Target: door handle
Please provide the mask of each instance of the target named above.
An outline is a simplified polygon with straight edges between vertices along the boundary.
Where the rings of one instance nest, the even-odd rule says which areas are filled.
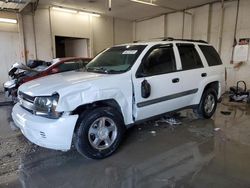
[[[202,72],[201,77],[206,77],[207,75],[207,73],[203,73]]]
[[[171,82],[175,83],[178,83],[179,82],[179,78],[175,78],[171,80],[173,81]]]

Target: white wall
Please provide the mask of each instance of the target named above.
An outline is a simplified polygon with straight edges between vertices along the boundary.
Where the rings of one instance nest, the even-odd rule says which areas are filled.
[[[35,33],[36,39],[37,59],[46,60],[50,61],[53,57],[52,48],[53,50],[53,43],[51,39],[51,32],[50,23],[49,10],[47,9],[39,9],[35,12],[34,21]]]
[[[240,3],[240,7],[239,18],[238,27],[237,31],[236,36],[237,39],[242,38],[250,38],[250,1],[248,0],[241,0]],[[250,61],[249,61],[245,63],[244,62],[243,66],[238,69],[235,70],[235,80],[246,80],[248,83],[248,87],[250,90]],[[232,4],[230,5],[234,7],[236,6],[236,3]],[[250,50],[249,53],[250,55]]]
[[[131,42],[133,41],[133,23],[131,21],[118,19],[114,19],[114,44],[121,44]]]
[[[192,23],[193,16],[187,13],[185,13],[184,20],[184,33],[183,38],[187,39],[191,39],[192,37],[193,25],[193,21]],[[171,25],[168,26],[171,27]],[[187,12],[189,12],[188,10]]]
[[[190,11],[193,15],[192,26],[193,26],[192,31],[192,39],[199,39],[207,41],[208,39],[208,30],[210,25],[209,20],[209,10],[210,6],[208,5],[206,5],[199,8],[195,9],[194,9]]]
[[[9,80],[8,73],[8,71],[13,64],[22,60],[24,54],[21,47],[21,42],[19,39],[19,33],[20,35],[18,24],[0,23],[0,90],[2,90],[2,86],[5,81]],[[17,15],[15,14],[0,12],[0,17],[17,19]]]
[[[109,17],[99,17],[97,18],[93,17],[93,22],[92,20],[93,28],[93,50],[94,54],[96,54],[108,47],[112,46],[114,43],[114,35],[113,22],[113,18]]]
[[[206,5],[198,8],[188,10],[186,11],[193,14],[185,14],[184,19],[184,28],[183,27],[183,12],[173,13],[165,15],[165,19],[163,19],[164,16],[154,18],[134,23],[134,40],[146,40],[162,36],[164,32],[166,37],[182,38],[182,31],[184,30],[184,38],[200,39],[205,40],[213,44],[220,53],[223,62],[226,67],[228,76],[227,83],[227,87],[234,85],[237,80],[246,80],[249,89],[250,87],[250,61],[244,63],[239,69],[235,69],[231,63],[234,37],[234,29],[236,20],[237,1],[227,2],[226,1],[224,11],[224,18],[222,12],[221,3],[215,3],[210,5]],[[250,38],[250,0],[241,0],[240,3],[238,27],[236,37],[237,41],[241,38]],[[222,35],[220,39],[220,31]]]
[[[31,15],[24,15],[23,18],[23,22],[24,36],[24,40],[26,48],[26,58],[29,59],[37,59],[36,49],[36,45],[34,29],[33,24],[33,16]]]
[[[2,86],[5,81],[9,80],[8,73],[9,70],[11,66],[12,65],[16,62],[19,62],[21,58],[20,59],[21,54],[20,53],[19,38],[19,34],[16,32],[4,32],[0,31],[0,67],[1,65],[0,72],[0,91],[2,88]]]
[[[67,13],[54,10],[51,10],[51,22],[53,35],[70,37],[83,38],[90,38],[90,25],[89,16],[72,13]]]
[[[38,58],[48,60],[55,57],[55,36],[62,36],[69,37],[84,38],[89,39],[89,44],[88,42],[90,56],[92,57],[104,49],[113,45],[123,43],[132,42],[133,36],[133,24],[131,21],[102,16],[97,18],[73,13],[67,13],[54,10],[44,9],[38,9],[35,13],[34,19],[35,37],[33,30],[32,15],[23,15],[25,35],[26,50],[27,58],[36,57],[36,53]],[[35,52],[35,45],[37,49],[37,52]]]
[[[182,38],[183,28],[183,14],[182,12],[179,12],[175,13],[166,15],[166,20],[167,20],[165,25],[166,35],[166,36],[171,37],[178,38]]]
[[[164,27],[165,25],[165,15],[158,17],[152,19],[139,22],[136,22],[135,27],[135,40],[138,41],[150,39],[159,38],[164,37],[165,33]]]

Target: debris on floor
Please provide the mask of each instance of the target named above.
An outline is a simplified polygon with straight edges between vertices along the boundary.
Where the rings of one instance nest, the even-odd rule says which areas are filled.
[[[206,138],[213,137],[214,135],[213,129],[209,127],[210,128],[206,127],[191,127],[187,129],[189,130],[188,131],[192,133],[195,133],[193,134],[197,137],[202,137]]]
[[[167,115],[163,117],[155,122],[156,124],[155,126],[159,126],[157,124],[160,123],[168,123],[170,125],[179,125],[183,123],[180,121],[180,113],[177,113],[172,115]]]
[[[168,124],[173,125],[179,125],[183,123],[179,120],[173,117],[169,117],[171,118],[166,118],[165,120]]]
[[[226,115],[230,115],[232,113],[229,111],[221,111],[221,114]]]
[[[220,131],[220,128],[215,128],[214,131]]]
[[[156,136],[156,131],[150,131],[150,133],[154,136]]]
[[[168,124],[170,129],[173,130],[175,129],[177,125],[181,125],[183,123],[178,119],[181,119],[177,117],[181,116],[179,114],[175,115],[177,114],[170,116],[165,116],[158,120],[154,122],[154,126],[157,127],[159,126],[159,123],[166,123]]]

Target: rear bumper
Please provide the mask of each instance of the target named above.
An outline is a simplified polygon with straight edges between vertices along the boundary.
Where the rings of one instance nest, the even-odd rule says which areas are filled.
[[[12,117],[15,124],[21,131],[26,138],[33,143],[42,147],[48,148],[50,149],[61,150],[65,151],[71,148],[72,139],[75,126],[76,122],[78,118],[78,115],[73,115],[63,116],[58,119],[50,119],[34,115],[22,108],[20,104],[16,104],[13,108],[12,113]]]

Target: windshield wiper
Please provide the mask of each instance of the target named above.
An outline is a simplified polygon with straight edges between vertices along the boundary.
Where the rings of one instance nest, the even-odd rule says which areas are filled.
[[[91,71],[100,73],[113,74],[123,73],[125,71],[121,70],[117,70],[109,69],[102,67],[91,67],[86,69],[88,70],[86,71]]]
[[[124,73],[126,71],[122,70],[115,70],[111,69],[106,71],[109,73],[112,74]]]
[[[104,73],[108,73],[107,69],[106,69],[102,67],[89,67],[91,68],[87,68],[87,71],[99,72]]]

